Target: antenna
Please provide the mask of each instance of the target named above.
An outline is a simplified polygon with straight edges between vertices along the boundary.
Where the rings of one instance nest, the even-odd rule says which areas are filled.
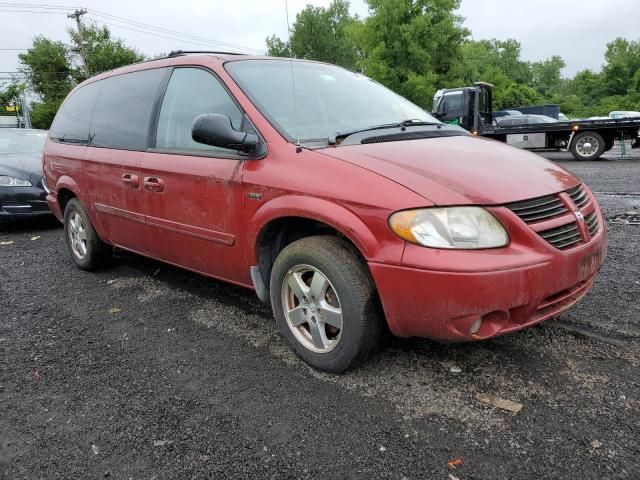
[[[296,153],[300,153],[302,150],[300,143],[300,129],[298,115],[296,92],[295,79],[292,56],[293,57],[291,38],[291,30],[289,20],[288,8],[288,4],[287,0],[283,0],[285,1],[285,8],[287,25],[288,35],[288,40],[290,60],[291,79],[292,81],[293,97],[294,115],[297,133],[296,146]]]

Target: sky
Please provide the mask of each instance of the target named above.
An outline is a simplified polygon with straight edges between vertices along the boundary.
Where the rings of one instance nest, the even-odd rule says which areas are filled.
[[[152,2],[135,0],[82,0],[80,5],[52,0],[31,0],[27,2],[0,2],[0,81],[18,68],[17,51],[8,49],[27,49],[35,35],[42,35],[57,40],[68,41],[65,27],[75,26],[75,22],[66,16],[76,5],[90,10],[82,19],[93,19],[107,23],[113,34],[148,56],[177,49],[192,49],[243,50],[250,53],[258,53],[265,50],[265,38],[274,33],[282,38],[286,37],[287,27],[285,0],[157,0]],[[471,30],[473,39],[492,38],[504,39],[514,38],[522,43],[522,59],[532,61],[541,60],[557,54],[564,58],[567,66],[563,72],[567,77],[582,69],[600,70],[606,43],[619,36],[640,41],[639,0],[584,0],[577,2],[553,0],[463,0],[459,14],[465,17],[465,26]],[[290,22],[295,21],[295,14],[307,4],[326,7],[331,0],[288,0]],[[137,22],[207,39],[198,44],[189,43],[184,39],[168,38],[176,35],[125,22]],[[364,0],[351,0],[351,12],[364,17],[369,11]],[[69,8],[43,10],[44,6],[58,6]]]

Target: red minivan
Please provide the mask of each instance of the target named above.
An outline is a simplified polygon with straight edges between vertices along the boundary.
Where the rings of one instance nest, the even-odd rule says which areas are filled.
[[[261,300],[271,304],[280,333],[303,360],[320,371],[341,372],[363,361],[379,344],[387,328],[400,337],[419,336],[450,342],[486,339],[534,325],[571,307],[589,291],[604,258],[606,239],[604,220],[590,189],[567,171],[531,153],[469,134],[459,127],[441,123],[420,108],[364,76],[324,63],[229,54],[175,52],[167,57],[122,68],[88,79],[70,93],[54,119],[45,148],[44,165],[49,207],[63,223],[71,257],[81,269],[94,269],[104,264],[115,246],[255,290]]]

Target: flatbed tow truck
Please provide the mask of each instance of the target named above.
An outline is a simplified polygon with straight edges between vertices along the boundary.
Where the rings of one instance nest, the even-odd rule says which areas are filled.
[[[640,118],[627,118],[592,120],[576,120],[548,123],[528,124],[504,127],[500,127],[493,117],[492,100],[493,85],[485,82],[476,82],[473,87],[467,87],[439,90],[435,95],[433,101],[433,115],[446,123],[457,124],[474,134],[504,142],[519,148],[534,150],[553,150],[570,151],[577,160],[594,160],[613,147],[615,141],[633,140],[632,148],[640,148]]]

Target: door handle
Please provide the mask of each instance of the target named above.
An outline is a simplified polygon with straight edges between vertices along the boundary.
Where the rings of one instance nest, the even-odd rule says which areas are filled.
[[[161,178],[155,177],[144,177],[144,188],[149,191],[154,192],[162,192],[164,189],[164,182]]]
[[[131,174],[123,174],[121,177],[122,184],[126,186],[128,186],[132,188],[138,188],[139,186],[139,178],[137,175]]]

